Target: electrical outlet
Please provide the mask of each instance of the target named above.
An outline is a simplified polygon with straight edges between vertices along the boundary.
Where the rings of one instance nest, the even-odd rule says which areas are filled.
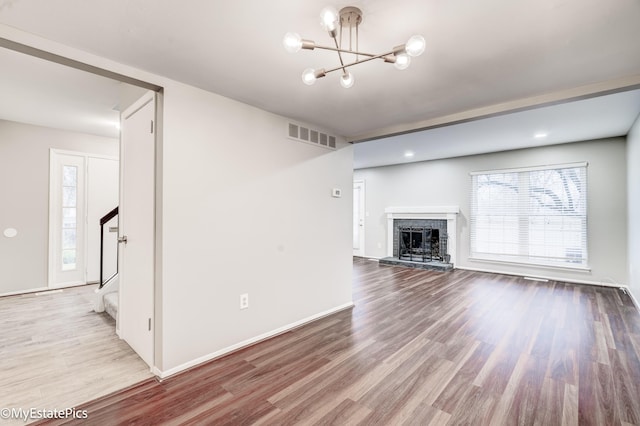
[[[240,295],[240,309],[247,309],[249,306],[249,298],[247,293]]]

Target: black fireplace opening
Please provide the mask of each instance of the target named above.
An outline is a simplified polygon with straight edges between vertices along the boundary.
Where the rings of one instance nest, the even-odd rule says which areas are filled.
[[[398,259],[420,262],[430,262],[434,260],[440,260],[440,230],[427,227],[404,227],[397,230],[400,237],[398,255]]]
[[[400,241],[399,242],[399,259],[420,262],[430,262],[434,260],[442,260],[440,249],[440,240],[439,229],[435,229],[430,227],[401,227],[399,230]]]

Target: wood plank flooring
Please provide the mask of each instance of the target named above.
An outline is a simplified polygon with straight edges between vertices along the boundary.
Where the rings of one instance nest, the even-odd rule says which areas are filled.
[[[640,425],[640,318],[629,297],[618,289],[551,282],[534,282],[515,277],[456,270],[449,273],[380,266],[375,262],[359,259],[354,261],[354,307],[160,382],[149,381],[84,405],[91,424],[182,425],[312,425]]]
[[[148,367],[125,342],[119,339],[115,332],[115,321],[105,313],[100,314],[93,312],[91,303],[96,285],[65,289],[61,292],[49,293],[40,295],[30,294],[0,298],[0,408],[48,409],[73,407],[152,377]],[[20,420],[8,421],[0,419],[0,424],[25,424]]]

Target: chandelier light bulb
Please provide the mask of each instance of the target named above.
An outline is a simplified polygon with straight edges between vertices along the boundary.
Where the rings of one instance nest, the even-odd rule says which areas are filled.
[[[315,70],[311,68],[308,68],[303,71],[302,76],[302,81],[307,85],[313,85],[316,81],[316,79]]]
[[[320,19],[321,27],[326,31],[330,32],[335,31],[338,25],[339,20],[339,16],[338,11],[334,8],[329,6],[322,9],[320,15]]]
[[[408,68],[411,62],[411,58],[408,54],[404,53],[403,53],[396,55],[396,60],[394,64],[395,67],[400,70],[404,70],[404,69]]]
[[[289,32],[285,34],[283,41],[283,45],[286,51],[290,53],[296,53],[301,49],[302,45],[302,40],[300,34]]]
[[[354,85],[355,79],[353,75],[353,74],[348,71],[344,71],[346,72],[340,77],[340,83],[343,88],[350,88]]]
[[[420,55],[424,52],[426,44],[424,37],[420,35],[413,35],[407,42],[405,46],[406,53],[410,56],[415,57]]]

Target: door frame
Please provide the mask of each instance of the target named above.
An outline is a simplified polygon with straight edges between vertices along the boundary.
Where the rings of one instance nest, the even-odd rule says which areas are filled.
[[[365,233],[364,231],[366,223],[366,185],[364,180],[353,180],[353,186],[359,185],[361,187],[361,191],[359,199],[360,218],[359,219],[361,222],[359,235],[360,239],[359,243],[360,247],[356,252],[355,248],[352,256],[365,257]],[[355,203],[355,192],[354,190],[353,200]],[[352,216],[354,213],[352,211]]]
[[[87,284],[88,274],[88,253],[89,249],[88,240],[88,187],[88,162],[89,158],[94,158],[119,161],[119,157],[53,148],[49,148],[49,200],[48,223],[48,263],[47,288],[54,289],[70,287],[80,285]],[[59,285],[54,283],[56,250],[53,243],[59,240],[54,235],[59,230],[57,221],[58,217],[54,214],[53,210],[57,204],[56,199],[59,192],[58,184],[61,182],[52,175],[56,167],[56,161],[58,155],[63,155],[80,157],[84,159],[83,182],[83,203],[82,208],[84,217],[76,219],[83,222],[83,231],[82,240],[83,248],[82,253],[84,260],[82,275],[83,279],[79,282],[72,282]]]

